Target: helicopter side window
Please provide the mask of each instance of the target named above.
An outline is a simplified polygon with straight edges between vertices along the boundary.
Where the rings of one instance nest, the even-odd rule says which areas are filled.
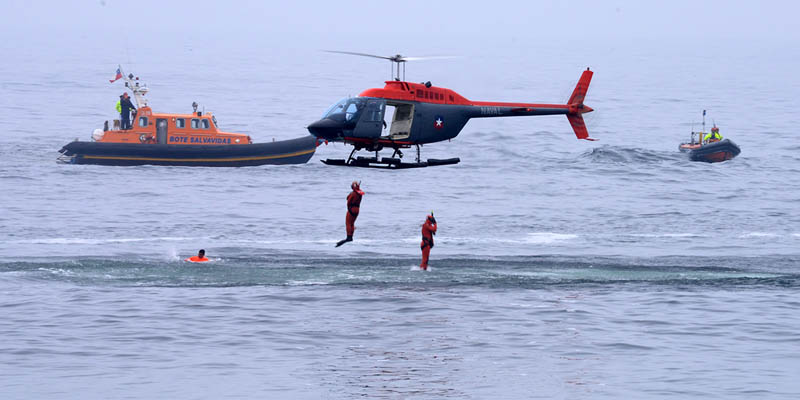
[[[175,122],[176,128],[185,128],[185,120],[182,118],[178,118],[180,119],[176,119]]]
[[[346,119],[347,121],[351,120],[355,116],[358,111],[358,109],[355,103],[351,103],[347,106],[346,113]]]
[[[394,119],[399,121],[401,120],[405,120],[410,119],[411,113],[411,107],[409,106],[399,106],[397,107],[396,108],[395,115]]]
[[[346,121],[358,120],[363,110],[366,106],[366,99],[357,97],[349,99],[348,104],[345,110],[346,114],[345,117]]]
[[[374,122],[383,121],[383,112],[385,105],[382,101],[374,100],[369,100],[366,106],[366,110],[364,119],[365,121]]]

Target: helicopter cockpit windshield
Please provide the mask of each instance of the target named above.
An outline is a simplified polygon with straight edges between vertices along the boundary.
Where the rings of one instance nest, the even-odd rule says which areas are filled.
[[[352,97],[348,98],[344,98],[330,107],[323,116],[323,118],[330,118],[347,122],[352,121],[356,121],[365,107],[366,99],[359,97]]]

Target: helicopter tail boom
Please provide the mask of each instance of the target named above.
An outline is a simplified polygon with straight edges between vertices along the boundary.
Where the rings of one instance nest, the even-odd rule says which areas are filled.
[[[592,112],[592,108],[583,104],[593,73],[587,68],[582,74],[576,86],[566,104],[543,104],[521,103],[490,102],[476,101],[469,102],[475,109],[470,118],[519,116],[549,115],[565,114],[578,139],[595,140],[589,137],[587,129],[581,114]]]

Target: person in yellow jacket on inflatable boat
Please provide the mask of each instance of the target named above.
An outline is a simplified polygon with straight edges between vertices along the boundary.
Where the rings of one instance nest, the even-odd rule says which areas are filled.
[[[719,132],[719,128],[715,126],[711,128],[711,132],[705,135],[703,139],[706,143],[716,142],[722,140],[722,136]]]

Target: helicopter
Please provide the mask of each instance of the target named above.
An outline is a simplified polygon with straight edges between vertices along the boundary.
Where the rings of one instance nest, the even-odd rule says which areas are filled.
[[[327,52],[385,59],[392,62],[392,79],[385,82],[385,87],[367,89],[355,97],[344,98],[328,108],[323,117],[307,126],[308,131],[321,141],[343,142],[354,147],[347,159],[327,159],[321,161],[328,165],[398,169],[458,164],[459,158],[421,160],[421,145],[454,139],[471,118],[553,115],[565,114],[578,139],[593,140],[589,136],[582,114],[592,112],[592,108],[583,104],[593,73],[589,68],[584,71],[566,104],[547,104],[471,101],[450,89],[433,86],[431,82],[417,83],[405,81],[405,62],[429,58],[449,58],[445,57],[406,57],[401,55],[387,56],[340,51]],[[416,147],[416,162],[402,162],[403,150]],[[384,118],[388,108],[394,108],[388,132]],[[374,157],[353,157],[360,149],[375,153]],[[379,152],[384,149],[393,149],[392,157],[380,157]]]

